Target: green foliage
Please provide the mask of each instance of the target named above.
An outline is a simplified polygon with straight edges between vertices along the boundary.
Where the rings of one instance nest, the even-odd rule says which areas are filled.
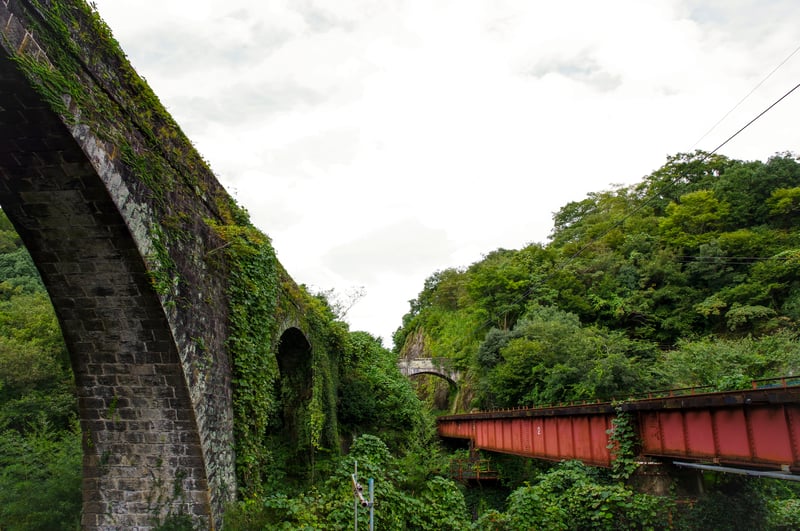
[[[665,374],[666,378],[676,387],[711,386],[719,389],[746,388],[751,380],[797,374],[800,369],[800,345],[796,334],[788,331],[758,338],[749,337],[733,340],[710,338],[679,342],[676,349],[666,354],[658,370]],[[740,382],[732,386],[732,382]]]
[[[488,344],[484,343],[478,351],[483,360],[491,360],[494,366],[486,371],[487,384],[479,389],[478,403],[485,407],[508,407],[524,405],[543,405],[569,401],[611,397],[621,394],[642,391],[652,386],[654,381],[638,358],[637,344],[621,336],[593,327],[582,327],[577,317],[552,307],[533,307],[504,339],[497,334],[487,336]]]
[[[37,424],[28,427],[24,435],[12,430],[0,431],[0,520],[4,529],[16,531],[27,530],[79,529],[81,505],[81,460],[82,456],[80,431],[76,426],[68,431],[56,429],[42,417]]]
[[[227,225],[214,225],[217,232],[227,243],[225,250],[231,270],[229,287],[230,327],[229,345],[234,365],[234,396],[237,467],[241,493],[245,499],[259,499],[268,492],[283,492],[288,496],[303,489],[298,479],[315,481],[317,471],[330,470],[329,449],[339,449],[338,434],[353,435],[367,431],[380,432],[394,449],[405,450],[427,443],[433,432],[431,420],[425,415],[407,380],[400,375],[391,353],[366,333],[347,334],[346,327],[338,326],[324,298],[310,296],[286,281],[267,238],[250,226],[246,213],[228,204]],[[279,319],[288,317],[295,309],[279,306],[279,290],[289,291],[294,300],[304,303],[302,319],[307,323],[313,348],[308,360],[291,362],[304,364],[280,375],[274,354],[278,347],[272,340],[276,336]],[[275,507],[258,505],[268,514]],[[278,504],[281,498],[275,498],[269,503]]]
[[[567,462],[559,465],[549,472],[540,476],[535,484],[518,488],[508,497],[508,507],[504,514],[494,511],[488,511],[474,524],[473,529],[510,531],[522,529],[583,530],[605,529],[609,530],[666,528],[668,506],[658,497],[636,493],[621,484],[609,484],[601,480],[593,470],[577,462]]]
[[[351,476],[357,463],[359,481],[367,491],[368,478],[374,479],[375,499],[375,529],[397,530],[410,529],[431,530],[460,530],[468,527],[464,498],[457,486],[451,481],[437,476],[423,479],[420,483],[408,484],[409,478],[406,471],[410,462],[398,460],[380,438],[370,435],[362,435],[353,442],[348,456],[338,459],[332,475],[319,486],[293,496],[277,494],[241,502],[226,510],[225,527],[240,530],[283,529],[345,529],[353,526],[354,510],[354,499]],[[369,509],[358,506],[360,525],[366,525]],[[413,466],[424,467],[422,455],[418,455]]]
[[[613,460],[612,467],[612,478],[622,481],[628,480],[638,467],[637,461],[639,436],[634,424],[634,418],[629,414],[624,412],[618,404],[615,409],[615,416],[612,420],[612,428],[608,431],[609,439],[608,448],[611,452]]]
[[[689,508],[678,513],[674,523],[675,529],[688,531],[699,529],[765,529],[768,513],[768,508],[760,482],[749,478],[733,475],[721,474],[717,475],[711,474],[706,478],[711,488],[707,494],[701,497]]]
[[[230,274],[228,291],[229,327],[228,347],[233,361],[233,379],[237,476],[240,480],[243,493],[259,493],[263,487],[263,475],[270,464],[271,455],[262,442],[269,425],[276,420],[278,404],[274,391],[278,375],[272,339],[278,329],[275,317],[278,293],[277,259],[268,239],[248,223],[246,214],[231,205],[228,225],[213,225],[226,244],[225,252],[229,259]]]
[[[349,455],[342,460],[337,473],[328,484],[333,489],[333,483],[340,484],[354,468],[354,462],[358,463],[359,478],[365,486],[367,477],[375,480],[375,525],[377,529],[398,530],[402,529],[439,530],[462,530],[467,524],[464,497],[453,482],[436,476],[429,479],[423,479],[421,484],[407,484],[409,478],[405,472],[408,468],[409,461],[399,461],[392,456],[384,443],[376,436],[364,435],[354,441]],[[353,497],[348,487],[339,492],[348,494],[338,513],[329,520],[332,529],[345,529],[352,520]],[[424,467],[423,455],[417,454],[413,466]],[[362,521],[366,521],[367,511],[360,508]]]
[[[410,445],[429,440],[433,433],[432,421],[406,378],[400,374],[393,355],[374,338],[365,332],[350,333],[348,350],[352,364],[342,375],[339,387],[339,421],[344,434],[353,434],[367,432],[380,433],[382,439],[395,449],[408,449]]]
[[[683,195],[678,203],[672,202],[667,206],[666,211],[667,216],[661,221],[661,228],[663,232],[663,237],[668,244],[679,248],[692,249],[698,248],[700,244],[709,242],[716,236],[716,232],[721,226],[729,211],[729,206],[725,203],[719,201],[711,190],[700,190]]]
[[[8,221],[4,213],[0,212],[0,362],[0,523],[3,529],[24,530],[78,529],[80,525],[81,498],[81,437],[76,420],[77,415],[72,373],[61,333],[52,307],[30,257]]]
[[[768,524],[770,529],[790,531],[788,530],[800,529],[800,498],[792,498],[788,499],[779,499],[767,501],[768,515]]]
[[[797,220],[798,215],[800,215],[800,187],[795,187],[791,188],[780,188],[773,190],[767,203],[770,215],[774,216],[779,219],[782,224],[789,226],[792,222]]]
[[[16,295],[42,292],[44,288],[30,256],[23,246],[16,249],[0,254],[0,295],[4,300]],[[7,239],[5,245],[10,245]]]
[[[436,476],[426,481],[416,500],[416,510],[410,511],[407,528],[433,531],[440,530],[449,530],[458,531],[467,528],[468,524],[466,506],[464,496],[453,481]]]

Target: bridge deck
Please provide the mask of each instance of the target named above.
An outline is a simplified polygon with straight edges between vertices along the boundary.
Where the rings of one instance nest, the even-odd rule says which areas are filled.
[[[784,472],[800,473],[800,386],[783,386],[774,388],[650,398],[627,402],[620,405],[620,410],[633,415],[636,422],[642,456],[714,463],[754,469],[780,470]],[[541,408],[527,408],[446,416],[438,419],[439,436],[470,439],[477,448],[535,458],[552,460],[577,459],[594,466],[610,466],[613,460],[613,449],[609,449],[609,432],[617,410],[610,402]]]

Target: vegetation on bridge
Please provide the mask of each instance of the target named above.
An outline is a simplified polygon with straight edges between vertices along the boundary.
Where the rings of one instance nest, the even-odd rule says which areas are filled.
[[[278,263],[269,240],[215,184],[210,171],[146,84],[137,76],[97,14],[82,1],[29,0],[39,11],[37,38],[51,39],[51,66],[26,56],[17,58],[53,108],[70,118],[69,94],[101,139],[114,146],[158,206],[152,273],[154,288],[175,305],[187,304],[176,295],[183,280],[168,254],[199,231],[212,232],[220,243],[204,265],[228,268],[230,332],[228,347],[233,363],[237,469],[241,499],[228,510],[226,523],[230,529],[340,529],[348,526],[353,513],[349,476],[357,459],[362,477],[375,477],[379,529],[519,529],[523,527],[632,529],[669,527],[702,528],[746,527],[783,529],[797,527],[797,492],[785,485],[726,478],[691,510],[674,511],[671,502],[634,492],[623,480],[629,471],[603,472],[572,464],[551,468],[501,457],[496,464],[505,478],[501,497],[482,498],[440,475],[447,461],[434,442],[432,417],[396,369],[395,360],[412,337],[431,356],[448,358],[466,377],[455,408],[505,407],[598,398],[622,398],[651,388],[705,385],[725,389],[800,370],[797,322],[800,318],[800,232],[800,165],[791,154],[778,155],[767,162],[744,162],[701,153],[677,155],[637,185],[594,193],[556,212],[550,242],[513,250],[496,250],[469,267],[436,272],[429,278],[394,337],[397,353],[391,353],[366,333],[349,331],[324,298],[295,285]],[[0,218],[0,518],[7,529],[70,528],[80,512],[80,445],[68,357],[38,276],[6,219]],[[278,389],[277,334],[286,323],[302,326],[312,347],[310,390],[292,415],[302,430],[292,439],[282,432],[287,396]],[[189,213],[171,209],[174,194],[193,194],[214,213],[197,226]],[[171,523],[192,527],[189,517]]]

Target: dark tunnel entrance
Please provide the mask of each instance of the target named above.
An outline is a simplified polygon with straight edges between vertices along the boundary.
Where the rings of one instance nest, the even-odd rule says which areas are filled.
[[[277,360],[280,373],[280,396],[282,411],[283,433],[298,450],[305,448],[310,440],[307,434],[302,431],[307,429],[307,423],[303,421],[313,394],[312,369],[312,351],[311,346],[302,331],[293,327],[286,330],[281,336],[278,347]]]

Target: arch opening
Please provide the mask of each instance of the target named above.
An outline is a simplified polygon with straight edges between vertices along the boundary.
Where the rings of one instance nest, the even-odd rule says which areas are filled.
[[[427,403],[432,410],[443,412],[449,412],[451,409],[458,391],[458,387],[455,381],[443,374],[431,371],[420,371],[409,375],[408,378],[417,395],[423,402]]]
[[[77,401],[82,449],[82,527],[89,529],[111,525],[147,528],[151,523],[187,506],[205,524],[221,514],[223,495],[210,500],[205,454],[179,348],[137,242],[128,225],[147,210],[121,181],[112,190],[105,181],[117,167],[109,163],[100,174],[83,148],[92,136],[76,137],[46,103],[36,95],[9,55],[0,49],[0,70],[7,96],[2,100],[5,114],[17,116],[26,128],[8,128],[0,150],[7,155],[0,158],[0,205],[33,260],[54,309],[69,356]],[[98,160],[110,160],[102,144],[93,143]],[[126,193],[130,210],[123,213],[116,202]],[[234,469],[220,467],[219,479]],[[159,500],[147,506],[143,500]],[[220,509],[212,514],[212,503]]]
[[[280,373],[279,386],[281,406],[281,418],[284,428],[283,432],[289,442],[299,449],[304,448],[310,440],[305,432],[307,425],[303,420],[313,394],[312,369],[312,348],[306,337],[301,330],[295,327],[290,327],[282,334],[279,340],[277,355],[278,368]]]

